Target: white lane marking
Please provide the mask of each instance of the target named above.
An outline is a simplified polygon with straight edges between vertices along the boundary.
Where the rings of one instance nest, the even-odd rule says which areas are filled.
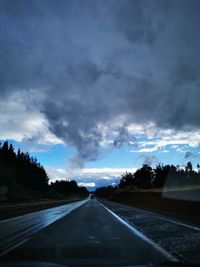
[[[177,258],[173,256],[151,240],[141,232],[129,224],[124,220],[120,217],[105,206],[101,203],[99,201],[99,204],[103,207],[117,219],[130,230],[136,235],[153,247],[158,251],[161,253],[171,261],[179,262]]]
[[[181,222],[175,221],[174,220],[161,217],[155,216],[158,218],[162,220],[168,221],[172,223],[180,225],[194,230],[200,231],[200,228],[199,228],[195,226],[189,225]]]
[[[175,224],[181,225],[194,230],[200,231],[200,227],[194,226],[195,225],[190,225],[180,221],[174,219],[166,218],[168,216],[164,217],[156,216],[159,214],[157,213],[156,212],[143,209],[132,207],[131,208],[133,209],[143,213],[147,213],[151,214],[157,218],[159,218],[159,219],[171,222]],[[118,208],[121,210],[122,209],[123,211],[123,208],[122,207]],[[124,204],[120,204],[118,205],[122,205]],[[125,205],[124,205],[124,206],[128,207]]]
[[[30,239],[28,238],[27,238],[23,240],[14,245],[0,253],[0,257],[4,256],[5,255],[9,252],[18,247]]]

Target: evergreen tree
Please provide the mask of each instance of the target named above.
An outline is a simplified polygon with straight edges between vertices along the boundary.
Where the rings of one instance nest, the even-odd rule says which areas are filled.
[[[35,158],[30,157],[29,153],[23,153],[19,148],[16,154],[12,144],[9,145],[6,140],[0,147],[0,184],[6,184],[10,186],[16,184],[35,190],[42,191],[46,191],[48,187],[48,177],[43,167],[39,164]]]

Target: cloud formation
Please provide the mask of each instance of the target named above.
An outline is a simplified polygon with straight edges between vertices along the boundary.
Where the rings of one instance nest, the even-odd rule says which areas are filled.
[[[119,181],[122,174],[126,172],[130,172],[134,173],[136,170],[136,168],[90,168],[74,169],[76,168],[70,169],[54,168],[50,167],[46,167],[47,172],[50,178],[50,181],[66,179],[71,179],[69,180],[75,179],[79,185],[85,186],[88,188],[94,189],[99,187],[106,186],[111,184],[114,185],[118,184]]]
[[[179,132],[198,131],[200,124],[200,92],[199,88],[200,58],[199,48],[200,44],[200,36],[198,26],[200,22],[199,11],[200,5],[199,1],[156,1],[139,0],[135,1],[62,1],[57,2],[49,0],[39,1],[20,1],[2,0],[0,6],[0,78],[1,101],[7,102],[6,111],[12,101],[12,95],[16,93],[22,97],[24,93],[31,96],[26,98],[26,103],[19,102],[20,108],[24,106],[35,109],[44,121],[48,134],[76,148],[78,153],[78,159],[70,159],[74,163],[80,164],[86,160],[96,160],[103,146],[108,145],[119,146],[125,143],[136,142],[136,138],[128,130],[131,124],[144,125],[150,122],[154,125],[155,129],[160,128]],[[33,133],[32,138],[41,139],[41,135]],[[13,115],[18,122],[22,121],[18,115]],[[32,123],[37,121],[37,117],[32,117]],[[17,130],[18,125],[14,125],[13,131]],[[42,125],[36,125],[35,129],[39,129]],[[28,125],[28,133],[32,126]],[[27,109],[22,112],[27,114]]]

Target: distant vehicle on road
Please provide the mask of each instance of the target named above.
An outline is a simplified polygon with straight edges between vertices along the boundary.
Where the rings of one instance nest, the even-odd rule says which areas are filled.
[[[94,199],[94,194],[92,192],[89,196],[90,199]]]

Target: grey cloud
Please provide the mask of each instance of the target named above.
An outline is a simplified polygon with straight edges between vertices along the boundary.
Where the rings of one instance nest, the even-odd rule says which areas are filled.
[[[159,163],[157,157],[154,155],[149,155],[141,154],[143,155],[138,156],[143,159],[143,164],[146,164],[152,166],[154,164],[158,164]]]
[[[155,42],[159,33],[163,28],[169,11],[172,7],[172,1],[152,1],[149,5],[149,1],[143,0],[145,1],[122,1],[114,2],[114,10],[116,10],[114,17],[118,26],[120,30],[124,35],[128,41],[135,43],[153,45]],[[152,15],[156,13],[156,15],[156,16]],[[160,16],[157,15],[160,14]]]
[[[195,152],[187,151],[184,156],[185,159],[194,158],[199,157],[199,153],[197,152]]]
[[[130,135],[125,125],[124,126],[118,129],[118,136],[114,138],[113,144],[115,147],[119,147],[125,144],[128,144],[130,142],[135,143],[137,142],[135,137],[134,136],[130,136]]]
[[[192,65],[188,64],[185,62],[181,62],[181,59],[180,59],[176,67],[176,68],[172,74],[172,79],[174,83],[174,85],[183,85],[186,83],[190,84],[191,83],[196,83],[198,80],[198,70],[194,67]]]
[[[57,107],[54,103],[51,103],[46,102],[45,105],[46,110],[44,110],[50,124],[50,130],[70,145],[78,149],[79,155],[82,159],[92,160],[96,158],[98,154],[99,142],[101,139],[100,133],[96,130],[95,125],[95,114],[93,114],[94,107],[90,106],[91,110],[89,108],[86,100],[82,99],[71,99],[69,95],[69,99],[65,99],[61,108],[60,103]]]
[[[93,160],[98,157],[101,149],[100,144],[104,137],[102,130],[98,126],[99,124],[112,125],[113,120],[121,116],[125,118],[124,124],[115,127],[116,137],[113,141],[113,145],[119,146],[130,141],[131,137],[125,127],[130,123],[144,123],[150,121],[164,128],[186,129],[199,128],[200,124],[199,113],[199,102],[200,92],[199,87],[200,55],[199,51],[200,37],[198,33],[199,17],[199,1],[144,1],[46,1],[0,1],[0,84],[1,96],[6,95],[9,100],[9,95],[18,90],[34,90],[38,100],[33,103],[47,119],[51,131],[69,145],[76,148],[78,152],[79,160],[71,159],[72,164],[81,164],[80,160]],[[30,106],[34,99],[30,99]]]
[[[190,158],[192,156],[193,156],[194,153],[188,151],[188,152],[185,153],[185,159]]]

